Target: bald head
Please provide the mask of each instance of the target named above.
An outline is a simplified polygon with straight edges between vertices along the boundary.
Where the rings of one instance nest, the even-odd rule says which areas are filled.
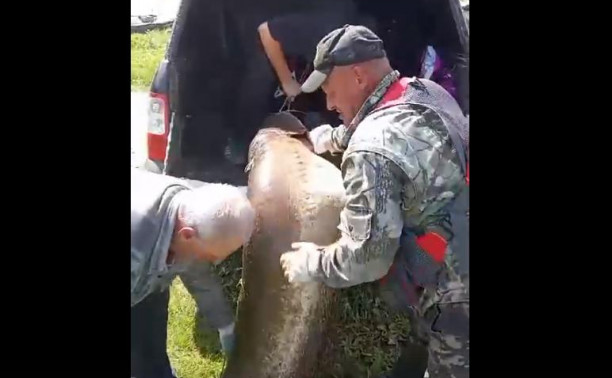
[[[230,185],[211,183],[180,193],[178,197],[180,204],[173,241],[171,246],[177,254],[181,255],[186,259],[203,259],[211,261],[217,261],[223,259],[246,243],[249,239],[254,227],[255,212],[244,192],[239,188]]]
[[[388,59],[385,57],[345,66],[338,66],[334,67],[321,87],[326,94],[328,109],[339,113],[345,125],[349,124],[355,116],[365,101],[373,92],[382,79],[393,70]]]

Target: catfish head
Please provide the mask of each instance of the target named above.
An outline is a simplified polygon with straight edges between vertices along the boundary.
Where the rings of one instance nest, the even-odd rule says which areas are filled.
[[[244,171],[248,171],[253,161],[260,155],[265,153],[271,141],[281,139],[292,140],[300,143],[309,150],[314,153],[314,149],[313,144],[309,136],[309,131],[299,119],[289,112],[281,112],[272,114],[265,118],[260,129],[251,142],[249,146],[248,159],[249,163]]]

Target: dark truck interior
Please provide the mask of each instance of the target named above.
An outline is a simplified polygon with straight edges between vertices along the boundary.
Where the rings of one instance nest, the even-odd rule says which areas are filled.
[[[241,90],[242,74],[256,52],[261,47],[258,43],[257,28],[259,24],[275,16],[290,12],[305,11],[346,0],[259,0],[183,0],[174,27],[167,53],[169,82],[169,99],[173,121],[167,153],[166,170],[168,174],[206,181],[228,182],[237,185],[247,185],[243,166],[237,166],[226,159],[226,145],[232,129],[232,115],[242,111],[236,104],[237,95]],[[459,91],[458,99],[466,114],[469,110],[467,30],[457,20],[456,11],[461,12],[458,0],[353,0],[359,13],[382,39],[392,66],[404,76],[418,75],[420,59],[426,46],[432,45],[453,70]],[[324,94],[319,90],[313,94],[301,94],[291,106],[291,111],[303,121],[309,129],[323,122],[335,125],[340,123],[337,117],[326,110]],[[271,83],[267,112],[277,112],[283,104],[284,96],[273,98],[278,82]],[[307,75],[308,62],[292,61],[298,79]]]

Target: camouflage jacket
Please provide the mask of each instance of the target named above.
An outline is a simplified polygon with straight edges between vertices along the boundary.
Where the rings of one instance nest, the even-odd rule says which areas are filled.
[[[465,186],[465,180],[458,157],[443,120],[439,114],[428,107],[402,102],[381,107],[381,100],[388,91],[397,90],[399,75],[396,71],[384,78],[350,125],[337,128],[332,135],[332,143],[335,151],[344,151],[341,169],[348,200],[342,213],[339,228],[343,234],[337,242],[322,249],[321,253],[308,257],[309,273],[313,280],[320,281],[332,287],[346,287],[377,280],[386,275],[400,246],[400,238],[405,230],[418,230],[417,233],[433,229],[447,237],[444,221],[448,218],[446,207]]]

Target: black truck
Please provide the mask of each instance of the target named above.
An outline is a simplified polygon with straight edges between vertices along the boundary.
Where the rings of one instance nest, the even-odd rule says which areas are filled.
[[[145,169],[170,175],[208,182],[223,182],[235,185],[247,185],[243,165],[232,162],[228,152],[228,141],[231,137],[233,115],[241,110],[236,107],[236,93],[241,90],[241,80],[255,48],[261,48],[256,43],[258,25],[270,18],[290,12],[309,11],[340,0],[182,0],[178,12],[164,58],[160,63],[151,85],[147,137],[148,154]],[[427,45],[432,45],[449,64],[457,81],[458,101],[465,113],[469,114],[469,32],[465,13],[468,5],[462,7],[459,0],[345,0],[353,2],[359,13],[374,21],[376,33],[383,39],[392,66],[404,76],[417,76],[420,66],[420,57]],[[301,94],[290,108],[310,129],[323,122],[337,125],[341,120],[326,110],[324,96],[320,90],[313,94]],[[284,98],[271,88],[266,111],[275,112],[282,108]],[[291,65],[298,78],[308,76],[309,62],[291,61]]]

